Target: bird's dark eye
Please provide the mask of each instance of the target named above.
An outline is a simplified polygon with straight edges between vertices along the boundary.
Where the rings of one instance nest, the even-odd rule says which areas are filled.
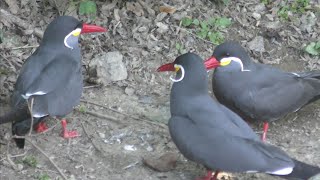
[[[230,55],[230,53],[226,53],[226,56],[229,57]]]

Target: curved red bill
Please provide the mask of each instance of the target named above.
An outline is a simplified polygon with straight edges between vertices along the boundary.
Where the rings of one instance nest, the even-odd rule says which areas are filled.
[[[89,33],[98,32],[106,32],[107,30],[108,29],[99,26],[87,24],[83,23],[82,27],[81,34]]]
[[[157,69],[158,72],[169,71],[175,71],[174,63],[167,63],[169,64],[165,64],[161,66]]]
[[[205,61],[204,62],[206,69],[208,70],[216,68],[220,66],[220,62],[213,56],[210,57],[210,58]]]

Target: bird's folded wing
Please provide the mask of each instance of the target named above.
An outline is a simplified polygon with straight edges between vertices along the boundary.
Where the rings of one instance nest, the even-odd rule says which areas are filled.
[[[23,96],[27,98],[33,95],[41,95],[49,93],[54,90],[60,86],[64,86],[67,83],[71,76],[78,72],[79,72],[80,65],[75,60],[71,60],[70,57],[58,57],[46,65],[40,73],[38,77],[37,76],[28,88],[26,89],[19,90],[21,91]]]

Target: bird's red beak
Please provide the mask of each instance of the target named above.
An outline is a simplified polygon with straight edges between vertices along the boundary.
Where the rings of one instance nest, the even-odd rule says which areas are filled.
[[[176,71],[175,66],[174,68],[174,63],[167,63],[169,64],[165,64],[161,66],[157,69],[158,72],[169,71]]]
[[[220,62],[213,56],[212,56],[204,62],[206,69],[208,70],[216,68],[220,66]]]
[[[81,34],[89,33],[98,32],[106,32],[107,30],[108,29],[99,26],[87,24],[83,23],[82,30],[81,29]]]

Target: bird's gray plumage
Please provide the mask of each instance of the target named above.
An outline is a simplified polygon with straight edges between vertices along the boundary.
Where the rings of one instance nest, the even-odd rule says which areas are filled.
[[[12,130],[14,134],[21,136],[28,132],[27,130],[31,125],[30,113],[27,104],[27,99],[31,104],[31,98],[33,101],[32,114],[34,118],[34,125],[38,124],[45,116],[64,116],[71,112],[74,106],[78,105],[82,93],[83,81],[81,69],[81,58],[80,49],[77,42],[70,43],[69,45],[73,45],[72,48],[65,46],[64,40],[67,35],[77,28],[81,27],[83,25],[78,20],[70,16],[60,16],[51,22],[45,31],[43,39],[36,51],[26,60],[20,71],[11,100],[11,111],[0,118],[0,123],[3,123],[13,121]],[[16,141],[18,146],[23,148],[24,143],[24,139],[17,139]]]
[[[185,157],[191,160],[205,165],[207,168],[233,172],[242,172],[251,171],[271,173],[284,168],[293,168],[294,164],[290,157],[284,152],[278,148],[261,142],[259,138],[247,124],[237,115],[224,106],[214,101],[209,95],[207,91],[207,74],[200,57],[191,53],[180,56],[175,60],[175,64],[181,64],[185,71],[185,76],[183,80],[179,82],[175,82],[172,87],[170,100],[171,116],[169,123],[169,130],[172,138],[178,148]],[[176,74],[179,78],[180,73]]]
[[[214,72],[212,81],[214,93],[219,102],[246,118],[264,121],[270,121],[278,119],[287,114],[295,111],[312,101],[318,99],[320,94],[320,71],[316,71],[300,73],[285,72],[270,66],[253,62],[243,48],[237,42],[228,42],[217,46],[213,54],[218,60],[220,60],[225,57],[236,57],[242,60],[244,68],[250,71],[241,71],[237,68],[228,65],[226,66],[218,67]]]

